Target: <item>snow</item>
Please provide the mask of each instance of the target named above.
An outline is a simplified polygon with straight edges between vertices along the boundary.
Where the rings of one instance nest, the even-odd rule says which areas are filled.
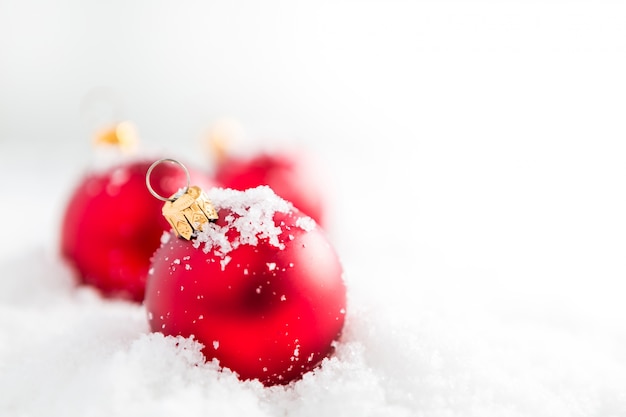
[[[224,218],[225,224],[221,226],[215,223],[205,224],[194,239],[193,245],[197,248],[201,247],[206,254],[211,251],[223,257],[231,251],[240,245],[248,245],[257,246],[259,239],[266,239],[268,244],[283,249],[284,245],[278,239],[284,231],[281,226],[274,223],[274,213],[288,213],[293,210],[293,205],[275,194],[275,193],[267,184],[243,191],[216,187],[206,191],[209,200],[217,211],[224,209]],[[303,223],[308,226],[312,220],[306,216],[296,218],[296,225],[305,230],[299,223]],[[230,240],[226,234],[232,230],[237,232]]]
[[[387,416],[462,417],[626,416],[626,262],[626,195],[623,190],[626,173],[626,83],[625,4],[610,1],[324,2],[255,2],[183,6],[167,1],[145,8],[138,2],[27,2],[8,0],[0,8],[0,92],[0,211],[3,233],[0,243],[0,416],[9,416]],[[345,330],[333,356],[292,386],[265,388],[254,382],[243,382],[214,363],[204,363],[197,342],[149,333],[145,308],[124,301],[106,300],[89,288],[75,286],[70,270],[57,258],[59,216],[74,181],[91,162],[90,137],[77,110],[87,89],[104,84],[112,84],[124,99],[125,116],[137,121],[141,146],[203,164],[199,140],[212,120],[233,116],[247,128],[249,150],[259,137],[288,137],[321,157],[333,208],[328,233],[343,261],[348,289]]]
[[[314,230],[314,229],[316,225],[315,221],[312,218],[305,216],[301,217],[299,217],[296,221],[296,226],[308,232]]]

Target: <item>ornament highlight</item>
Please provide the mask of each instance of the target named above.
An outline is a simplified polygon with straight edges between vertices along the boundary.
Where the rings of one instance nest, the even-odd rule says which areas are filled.
[[[214,187],[206,192],[208,203],[217,213],[217,218],[195,224],[190,240],[173,230],[163,235],[162,244],[153,255],[146,290],[145,304],[151,330],[169,335],[192,336],[204,345],[203,352],[207,360],[217,359],[221,365],[237,373],[241,379],[257,379],[267,386],[293,382],[319,365],[321,361],[332,353],[334,344],[341,335],[346,311],[346,291],[341,263],[337,254],[315,221],[278,196],[266,185],[242,191]],[[194,187],[188,187],[175,202]]]

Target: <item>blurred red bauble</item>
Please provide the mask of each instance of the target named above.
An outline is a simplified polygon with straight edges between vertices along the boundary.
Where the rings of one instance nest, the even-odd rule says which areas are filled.
[[[188,241],[171,232],[154,255],[147,286],[145,302],[151,330],[169,335],[193,336],[204,345],[203,352],[207,359],[217,358],[221,366],[231,369],[242,379],[258,379],[265,385],[287,384],[313,369],[333,351],[333,344],[339,337],[343,327],[346,309],[346,290],[339,258],[322,231],[312,218],[308,217],[280,198],[268,187],[257,187],[244,192],[218,188],[210,189],[208,196],[218,213],[218,219],[213,223],[208,223]]]
[[[239,190],[244,190],[262,185],[267,185],[278,195],[291,203],[302,212],[311,217],[321,226],[325,226],[326,206],[326,194],[320,179],[320,173],[315,171],[312,160],[304,154],[293,151],[271,152],[267,151],[246,157],[225,155],[218,161],[215,172],[215,179],[221,187]]]
[[[61,254],[75,270],[80,283],[91,285],[107,296],[143,302],[145,287],[151,256],[159,246],[161,235],[171,227],[159,212],[162,204],[151,195],[146,188],[146,172],[152,162],[136,160],[116,165],[107,169],[88,173],[72,192],[63,215],[60,240]],[[164,195],[172,195],[187,182],[185,172],[175,166],[163,164],[153,175],[153,184]],[[191,178],[196,183],[208,187],[213,186],[204,174],[191,171]]]

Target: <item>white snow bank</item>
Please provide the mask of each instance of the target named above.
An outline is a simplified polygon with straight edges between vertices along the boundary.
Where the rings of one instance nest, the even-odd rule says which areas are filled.
[[[588,327],[554,325],[547,314],[540,320],[512,314],[498,318],[480,313],[478,309],[435,311],[429,303],[410,306],[400,293],[370,292],[359,284],[356,276],[348,274],[351,291],[345,332],[334,356],[323,363],[322,367],[291,386],[265,388],[257,382],[241,382],[231,373],[220,369],[218,363],[205,363],[198,342],[149,333],[143,306],[103,299],[89,288],[75,288],[68,270],[47,250],[30,250],[21,257],[3,263],[0,287],[0,411],[2,415],[91,416],[169,416],[182,413],[186,416],[227,415],[272,416],[364,415],[389,416],[547,416],[624,415],[626,407],[623,388],[626,384],[625,353],[613,351],[612,341],[591,322]],[[626,341],[626,331],[617,332],[622,347]]]

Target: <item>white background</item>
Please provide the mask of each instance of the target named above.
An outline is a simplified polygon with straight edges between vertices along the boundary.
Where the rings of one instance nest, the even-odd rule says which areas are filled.
[[[0,185],[4,235],[0,255],[8,264],[0,278],[10,283],[20,260],[54,255],[58,218],[69,190],[91,158],[90,122],[80,108],[89,91],[114,91],[118,115],[137,123],[143,147],[186,156],[199,164],[209,164],[202,142],[213,123],[226,117],[238,120],[246,130],[251,148],[274,139],[303,147],[318,157],[328,183],[333,209],[329,231],[344,262],[355,311],[366,311],[361,329],[352,336],[372,356],[361,365],[383,381],[387,364],[375,361],[406,350],[399,337],[379,346],[364,336],[370,318],[374,330],[400,321],[410,337],[465,335],[460,350],[474,362],[468,373],[481,369],[502,372],[502,378],[483,378],[477,389],[484,415],[510,405],[521,415],[547,413],[556,402],[565,415],[609,414],[624,410],[624,398],[610,382],[626,371],[626,308],[622,303],[626,270],[626,192],[626,3],[603,1],[334,1],[199,2],[189,1],[0,1]],[[398,385],[383,385],[385,407],[398,406],[411,415],[443,414],[460,394],[457,387],[438,387],[446,401],[426,407],[422,401],[398,401],[399,392],[432,394],[434,385],[406,381],[394,373]],[[423,330],[425,312],[432,312],[451,328]],[[6,284],[17,298],[32,287]],[[35,307],[16,307],[15,316],[38,313]],[[548,379],[559,387],[533,392]],[[504,354],[494,366],[490,348]],[[472,415],[473,411],[460,407],[451,414]],[[507,395],[501,393],[503,381],[513,388]],[[0,343],[11,337],[5,325]],[[440,372],[454,381],[449,367]],[[551,366],[565,357],[557,372]],[[518,386],[514,374],[527,382]]]

